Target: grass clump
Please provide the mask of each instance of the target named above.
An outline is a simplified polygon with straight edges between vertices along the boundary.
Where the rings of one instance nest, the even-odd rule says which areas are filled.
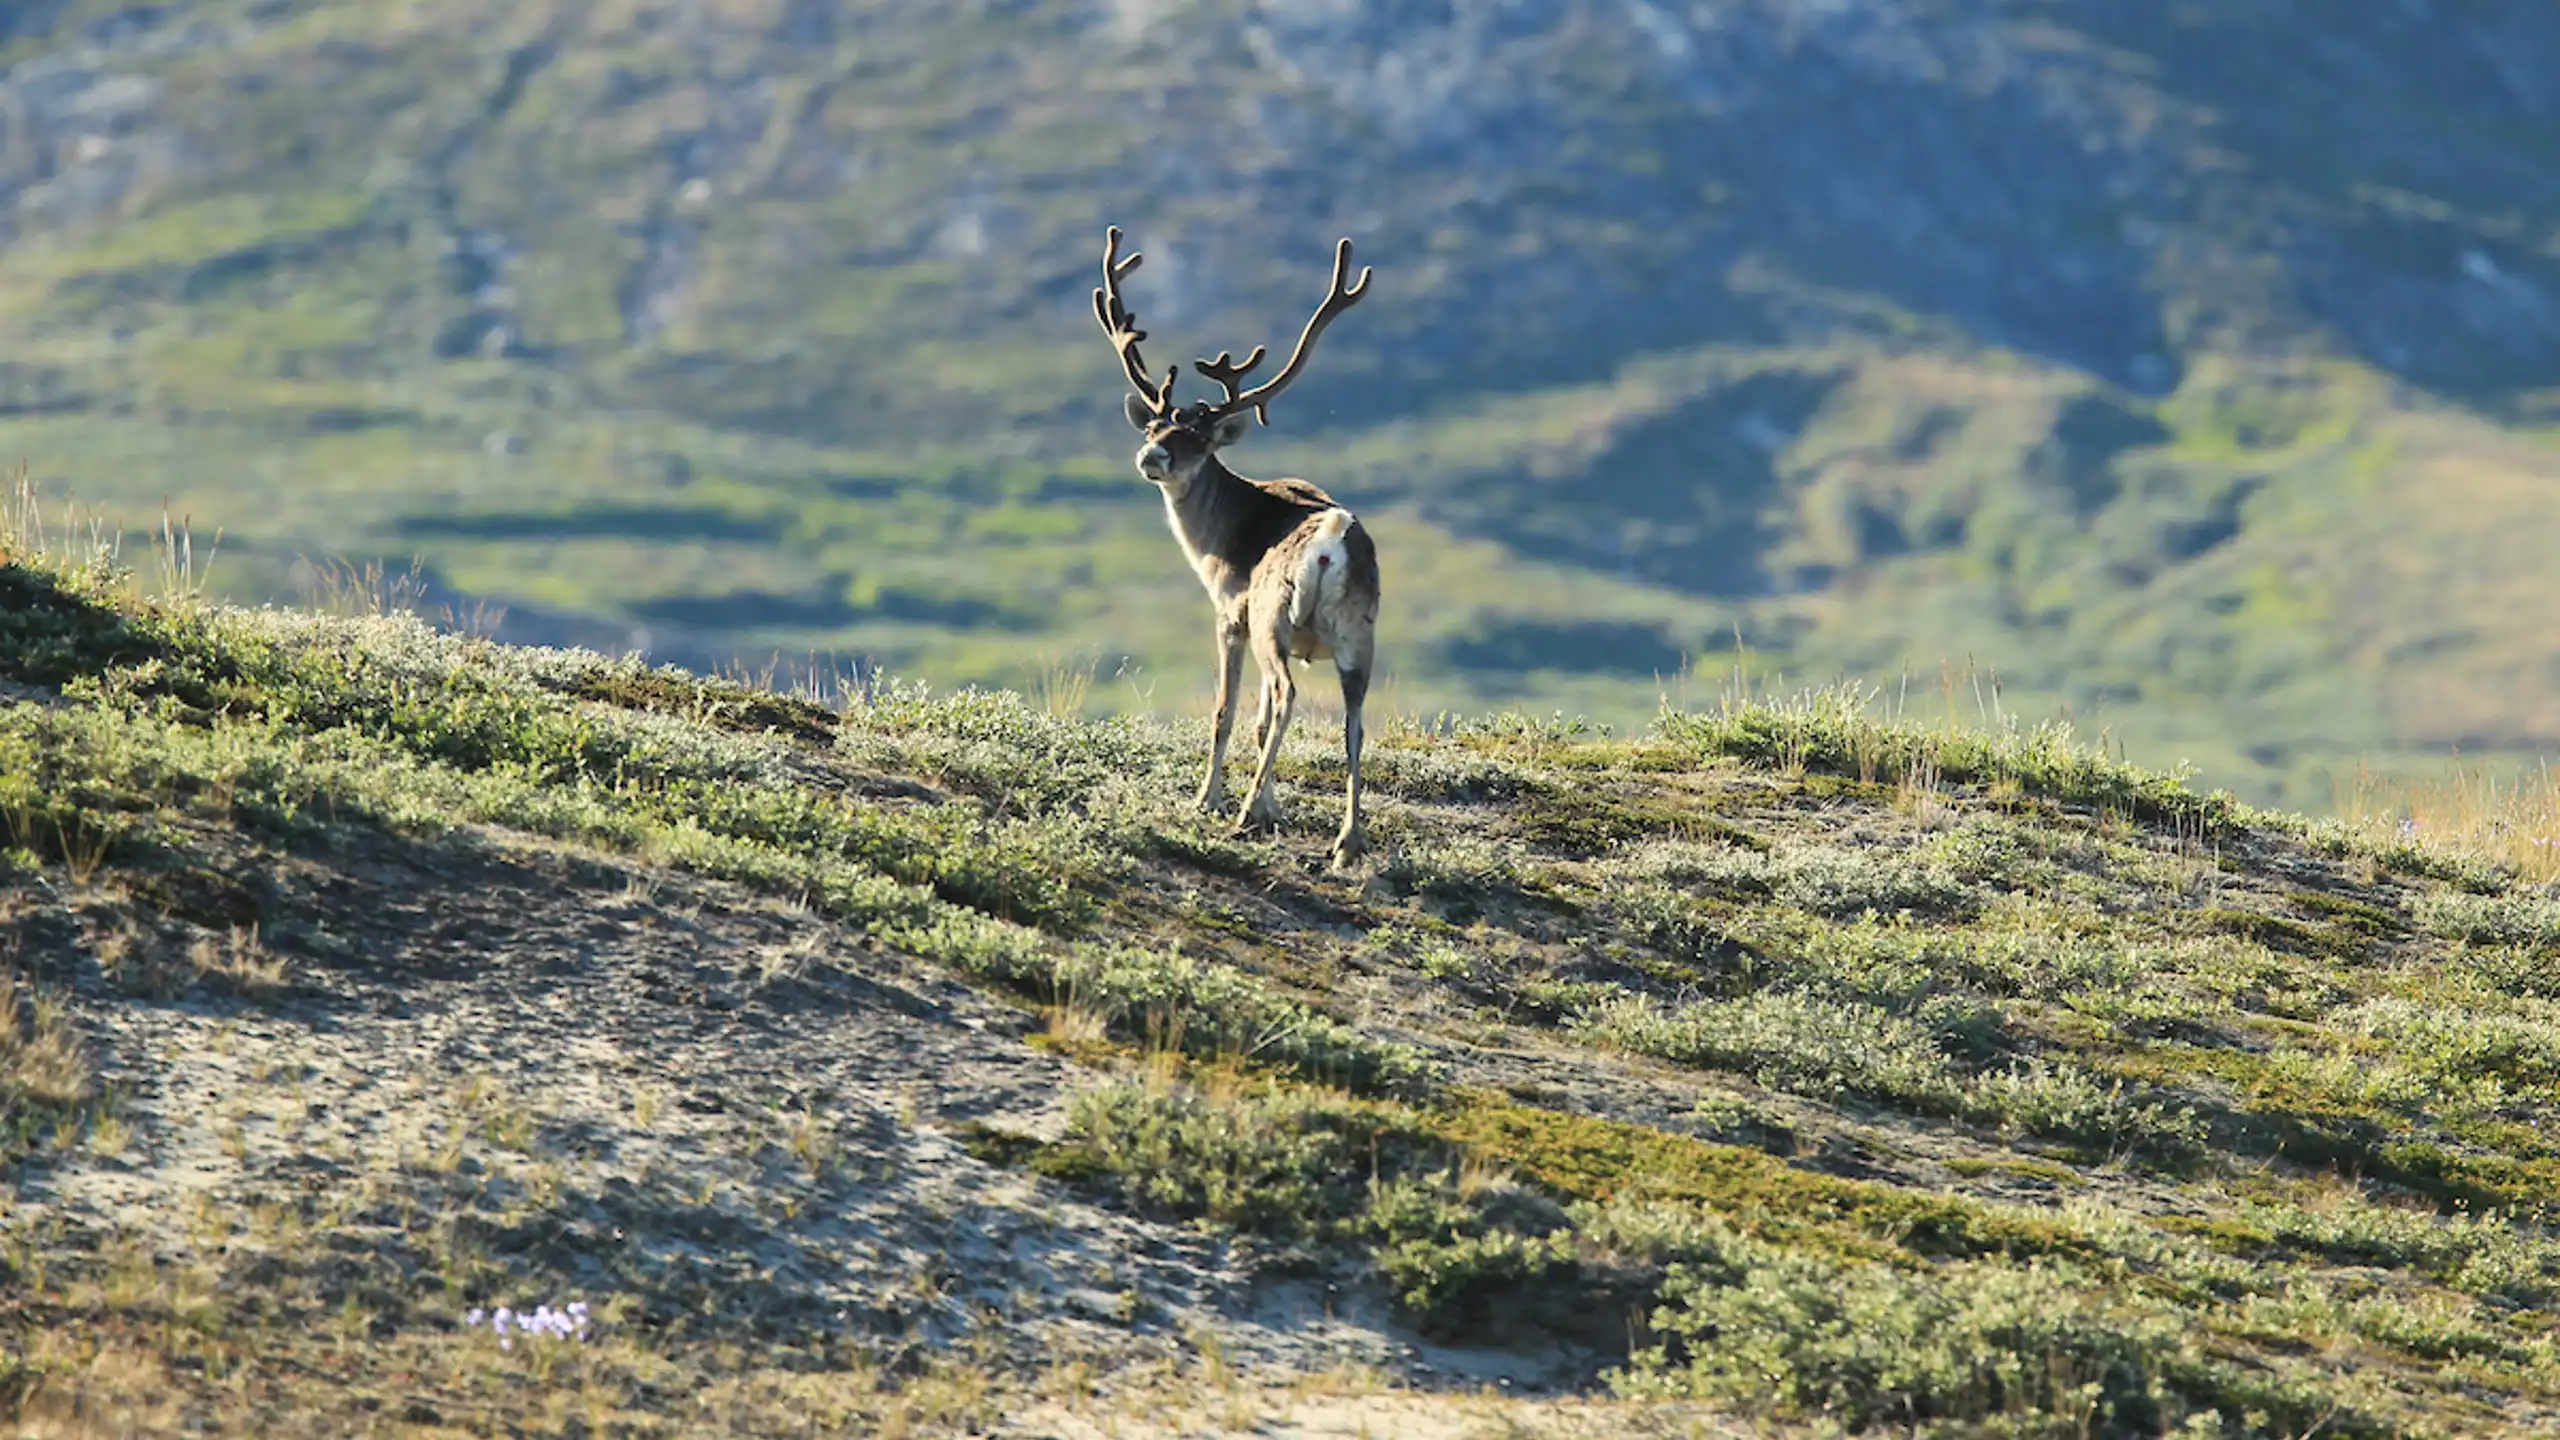
[[[1681,894],[1702,894],[1733,900],[1774,899],[1810,914],[1840,919],[1907,913],[1958,916],[1972,909],[1978,897],[1955,870],[1934,856],[1906,851],[1851,850],[1823,845],[1756,849],[1680,842],[1651,844],[1611,867],[1614,875]]]
[[[1656,723],[1663,738],[1692,747],[1701,757],[1731,757],[1796,773],[1813,771],[1876,785],[1921,773],[1949,784],[2011,787],[2021,793],[2125,816],[2155,826],[2201,835],[2219,834],[2243,823],[2244,808],[2224,793],[2199,794],[2187,785],[2183,774],[2160,774],[2108,759],[2077,744],[2067,723],[2049,722],[2025,729],[2012,722],[1993,729],[1939,729],[1873,716],[1879,693],[1855,682],[1776,704],[1730,704],[1712,713],[1665,712]]]
[[[1545,896],[1516,847],[1468,836],[1441,845],[1401,847],[1380,865],[1379,881],[1398,895],[1423,897],[1437,902],[1457,916],[1473,915],[1492,896]]]
[[[1920,1114],[1956,1117],[2110,1149],[2144,1149],[2163,1156],[2187,1153],[2202,1141],[2203,1129],[2190,1112],[2138,1095],[2122,1079],[2102,1079],[2076,1064],[2035,1057],[1977,1074],[1961,1058],[1962,1049],[1980,1047],[1978,1012],[1957,997],[1941,996],[1903,1012],[1801,991],[1759,991],[1738,998],[1704,1000],[1673,1008],[1641,995],[1615,999],[1575,1016],[1571,1024],[1619,1047],[1688,1065],[1738,1072],[1772,1088],[1820,1098],[1855,1096]]]
[[[21,983],[12,969],[6,990],[0,990],[0,1164],[17,1159],[76,1119],[96,1097],[95,1073],[60,998]]]
[[[1394,1090],[1422,1083],[1431,1068],[1423,1056],[1409,1047],[1377,1039],[1238,970],[1185,955],[1123,946],[1080,946],[1029,975],[1017,976],[1099,1012],[1116,1028],[1205,1057],[1238,1057],[1285,1067],[1310,1078],[1366,1090]]]
[[[2560,1287],[2560,1247],[2541,1221],[2495,1211],[2446,1215],[2404,1204],[2378,1204],[2340,1188],[2326,1187],[2292,1198],[2254,1198],[2244,1203],[2230,1221],[2249,1247],[2279,1247],[2332,1264],[2376,1267],[2414,1272],[2475,1296],[2512,1306],[2541,1305]]]
[[[139,663],[152,658],[158,648],[123,615],[92,597],[112,576],[104,569],[44,570],[28,564],[0,563],[0,675],[27,684],[55,686],[108,665]]]
[[[2041,1260],[2015,1267],[1964,1262],[1918,1273],[1781,1249],[1735,1235],[1672,1267],[1651,1322],[1669,1343],[1644,1350],[1616,1383],[1626,1394],[1714,1398],[1795,1419],[1820,1419],[1852,1429],[1966,1426],[2001,1434],[2140,1436],[2178,1431],[2210,1435],[2321,1421],[2351,1433],[2366,1428],[2208,1360],[2176,1315],[2116,1298],[2088,1278]]]
[[[1977,1121],[2094,1149],[2111,1157],[2136,1150],[2158,1161],[2183,1162],[2199,1154],[2208,1138],[2206,1126],[2189,1107],[2145,1094],[2121,1078],[2103,1077],[2078,1064],[2036,1057],[2002,1071],[1980,1075],[1969,1085],[1965,1112]]]
[[[1109,1188],[1147,1213],[1198,1221],[1282,1243],[1304,1261],[1325,1244],[1354,1247],[1404,1311],[1435,1333],[1486,1339],[1488,1326],[1499,1328],[1497,1301],[1516,1303],[1529,1283],[1574,1266],[1564,1215],[1469,1161],[1461,1149],[1434,1135],[1409,1111],[1300,1087],[1243,1086],[1230,1073],[1203,1086],[1167,1081],[1109,1087],[1078,1097],[1062,1141],[1030,1152],[1030,1168],[1053,1177]]]
[[[1132,715],[1089,720],[1040,706],[1015,693],[968,688],[939,696],[920,682],[894,681],[880,688],[837,735],[837,748],[854,758],[894,765],[1001,804],[1039,813],[1089,803],[1137,779],[1178,786],[1196,761],[1160,730]]]
[[[2341,824],[2385,856],[2395,870],[2443,879],[2484,894],[2498,891],[2509,875],[2542,884],[2560,878],[2560,781],[2546,761],[2510,771],[2477,764],[2457,764],[2430,777],[2399,779],[2378,774],[2362,764],[2335,782]]]
[[[2339,1016],[2343,1026],[2353,1033],[2387,1043],[2403,1065],[2436,1078],[2439,1084],[2466,1085],[2482,1077],[2496,1077],[2509,1085],[2553,1093],[2560,1090],[2560,1002],[2531,998],[2511,1000],[2495,1009],[2481,1004],[2456,1009],[2386,996],[2359,1005]]]
[[[2431,933],[2461,943],[2464,963],[2496,988],[2510,994],[2560,999],[2560,900],[2533,891],[2484,894],[2453,890],[2428,893],[2416,905],[2416,920]]]
[[[2052,1217],[2001,1209],[1957,1197],[1804,1169],[1764,1150],[1704,1140],[1619,1121],[1557,1112],[1468,1091],[1445,1098],[1427,1113],[1432,1132],[1566,1204],[1649,1205],[1710,1211],[1763,1238],[1873,1258],[1894,1255],[1940,1257],[2081,1253],[2089,1247],[2073,1228]]]
[[[1446,926],[1417,926],[1385,925],[1372,931],[1366,945],[1367,951],[1391,963],[1411,969],[1432,980],[1456,982],[1469,979],[1481,968],[1477,956],[1451,939]]]
[[[1620,998],[1576,1017],[1572,1024],[1615,1046],[1681,1063],[1740,1072],[1774,1088],[1825,1097],[1851,1095],[1879,1100],[1924,1113],[1952,1114],[1961,1106],[1961,1075],[1924,1024],[1871,1006],[1838,1003],[1805,993],[1764,991],[1735,999],[1706,1000],[1674,1008],[1642,995]]]
[[[1384,1113],[1348,1100],[1302,1092],[1214,1093],[1187,1085],[1129,1086],[1099,1090],[1079,1097],[1069,1115],[1066,1139],[1033,1158],[1032,1169],[1055,1177],[1106,1182],[1143,1211],[1186,1219],[1204,1219],[1232,1229],[1295,1239],[1324,1236],[1360,1210],[1365,1187],[1366,1155],[1384,1139],[1412,1143]]]

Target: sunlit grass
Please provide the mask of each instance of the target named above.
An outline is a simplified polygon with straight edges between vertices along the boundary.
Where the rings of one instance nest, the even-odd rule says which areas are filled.
[[[2405,845],[2484,858],[2537,883],[2560,879],[2560,774],[2545,766],[2526,769],[2455,763],[2430,774],[2397,777],[2360,766],[2337,784],[2336,814],[2341,821],[2380,844]]]
[[[2251,808],[2012,714],[2002,678],[1957,666],[1924,688],[1788,690],[1746,657],[1715,695],[1620,734],[1565,712],[1424,715],[1385,695],[1372,738],[1379,855],[1350,876],[1305,865],[1338,773],[1337,740],[1311,726],[1281,769],[1299,823],[1272,838],[1229,835],[1187,805],[1205,728],[1198,719],[1094,714],[1104,677],[1083,657],[1058,661],[1031,694],[889,680],[815,657],[725,681],[574,651],[516,650],[437,630],[395,571],[348,565],[317,574],[323,613],[231,610],[187,584],[182,526],[138,559],[179,579],[129,577],[113,535],[68,524],[20,488],[1,613],[11,682],[38,697],[0,708],[0,821],[15,904],[56,924],[76,912],[98,994],[31,985],[0,1058],[9,1150],[39,1164],[143,1166],[161,1141],[149,1111],[102,1083],[87,1030],[103,1005],[251,1006],[281,1017],[314,972],[291,929],[166,889],[164,864],[217,834],[262,863],[329,866],[340,841],[377,831],[422,846],[524,844],[623,871],[613,909],[700,885],[789,908],[800,940],[758,948],[744,969],[758,985],[815,984],[832,938],[859,936],[878,960],[1008,997],[1038,1064],[1072,1068],[1071,1097],[1046,1139],[991,1123],[966,1130],[974,1163],[1021,1166],[1065,1196],[1337,1266],[1410,1324],[1464,1342],[1600,1344],[1592,1372],[1631,1392],[1785,1422],[2024,1419],[2101,1434],[2255,1413],[2383,1435],[2441,1416],[2409,1377],[2450,1354],[2493,1395],[2539,1395],[2538,1344],[2510,1309],[2560,1290],[2539,1204],[2560,1167],[2541,1121],[2560,1102],[2552,904],[2492,848],[2525,802],[2507,783],[2434,795],[2404,785],[2341,824]],[[595,1424],[625,1415],[646,1383],[707,1432],[767,1433],[783,1412],[739,1397],[782,1382],[716,1344],[627,1326],[635,1312],[599,1297],[600,1334],[517,1356],[474,1335],[441,1352],[472,1307],[565,1296],[529,1254],[483,1221],[595,1184],[590,1126],[660,1140],[691,1124],[683,1091],[651,1079],[568,1116],[537,1091],[482,1073],[436,1077],[437,1124],[343,1185],[201,1227],[258,1245],[197,1254],[212,1272],[152,1278],[123,1242],[11,1231],[5,1263],[45,1320],[186,1310],[194,1348],[46,1344],[13,1419],[51,1425],[70,1407],[152,1424],[170,1376],[282,1355],[346,1378],[273,1401],[298,1418],[357,1403],[388,1365],[458,1418],[511,1376],[569,1385]],[[820,1102],[778,1105],[754,1127],[752,1170],[693,1167],[652,1194],[760,1231],[808,1223],[893,1158]],[[825,1404],[887,1433],[993,1413],[1032,1379],[991,1354],[923,1375],[848,1344]],[[255,1066],[261,1089],[211,1117],[229,1164],[311,1137],[333,1099]],[[368,1206],[420,1205],[361,1294],[316,1259],[370,1221]],[[2394,1285],[2427,1288],[2405,1315],[2322,1268],[2329,1257],[2392,1267]],[[257,1312],[224,1309],[220,1255],[290,1261],[249,1283]],[[2349,1383],[2330,1367],[2337,1346],[2390,1382]],[[1546,1054],[1568,1063],[1487,1073],[1483,1056]]]

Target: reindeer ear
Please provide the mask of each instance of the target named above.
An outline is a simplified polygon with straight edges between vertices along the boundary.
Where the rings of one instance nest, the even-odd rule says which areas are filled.
[[[1212,435],[1214,446],[1223,447],[1235,444],[1246,434],[1254,417],[1254,412],[1249,408],[1236,413],[1222,417],[1215,424]]]
[[[1142,397],[1134,393],[1124,395],[1124,416],[1132,427],[1144,432],[1155,418],[1155,414]]]

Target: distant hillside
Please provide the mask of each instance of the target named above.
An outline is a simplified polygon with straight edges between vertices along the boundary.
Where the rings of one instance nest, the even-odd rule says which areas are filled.
[[[1126,459],[1114,368],[1083,313],[1104,224],[1123,223],[1149,258],[1131,297],[1171,358],[1287,337],[1319,291],[1327,245],[1351,233],[1381,280],[1239,464],[1317,477],[1368,513],[1387,553],[1393,701],[1419,711],[1507,700],[1629,722],[1733,674],[1872,678],[1907,704],[2074,717],[2162,765],[2189,755],[2215,783],[2321,806],[2339,766],[2533,754],[2560,742],[2559,572],[2547,564],[2560,308],[2560,19],[2523,0],[2352,6],[1887,0],[1883,4],[970,2],[926,7],[787,0],[594,7],[557,0],[223,0],[150,8],[51,0],[0,20],[0,447],[139,521],[163,498],[228,534],[218,581],[243,597],[294,593],[297,557],[421,555],[440,594],[502,601],[513,636],[633,644],[697,665],[827,651],[953,682],[1095,668],[1090,704],[1179,707],[1202,693],[1199,603]]]

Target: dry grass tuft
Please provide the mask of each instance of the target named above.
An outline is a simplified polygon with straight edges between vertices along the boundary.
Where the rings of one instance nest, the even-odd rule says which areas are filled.
[[[2560,774],[2545,765],[2534,770],[2502,772],[2475,765],[2460,765],[2437,777],[2404,778],[2384,775],[2360,764],[2354,773],[2336,785],[2339,819],[2381,842],[2468,853],[2514,869],[2524,879],[2538,883],[2560,878]]]

